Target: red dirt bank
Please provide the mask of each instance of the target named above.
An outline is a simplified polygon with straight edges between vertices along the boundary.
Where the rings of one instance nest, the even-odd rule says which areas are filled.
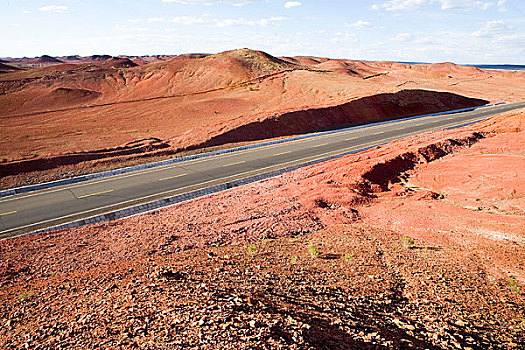
[[[22,237],[0,242],[0,326],[0,343],[2,348],[33,347],[118,347],[155,349],[166,348],[346,348],[524,348],[525,297],[522,291],[525,280],[525,221],[522,192],[524,119],[523,111],[505,114],[468,128],[424,134],[358,154],[300,170],[273,179],[124,220],[43,235]],[[496,165],[499,171],[485,170]]]
[[[168,61],[154,62],[137,66],[127,58],[111,59],[104,61],[67,60],[64,64],[2,74],[0,84],[0,170],[2,187],[17,186],[42,175],[70,172],[60,167],[78,164],[71,172],[81,172],[92,167],[103,167],[102,162],[89,163],[95,159],[103,159],[108,163],[121,161],[136,162],[144,155],[169,157],[183,149],[214,145],[232,140],[245,141],[244,126],[270,124],[274,121],[282,122],[276,130],[286,129],[297,133],[357,121],[349,116],[359,115],[359,121],[389,117],[410,106],[410,114],[425,113],[476,105],[480,102],[460,98],[482,99],[493,102],[521,100],[525,93],[525,73],[482,70],[450,64],[410,65],[388,62],[367,62],[306,58],[280,59],[261,52],[243,49],[212,55],[177,56]],[[117,151],[141,140],[159,140],[163,148],[135,148]],[[326,122],[324,112],[344,111],[345,118],[337,118]],[[17,178],[12,171],[15,167],[24,175],[32,166],[42,172]],[[438,95],[445,92],[461,95],[455,99],[440,99]],[[315,119],[315,123],[305,123],[305,114]],[[358,105],[367,99],[368,110]],[[271,138],[277,135],[260,135]]]

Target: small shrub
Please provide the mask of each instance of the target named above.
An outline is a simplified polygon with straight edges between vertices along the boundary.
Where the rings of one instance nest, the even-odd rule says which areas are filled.
[[[257,251],[257,247],[255,246],[254,246],[251,245],[247,247],[247,252],[250,253],[255,253]]]
[[[18,297],[19,300],[23,300],[28,299],[34,296],[35,294],[35,293],[31,291],[27,292],[23,291],[25,292],[20,292],[17,297]]]
[[[415,244],[415,240],[405,235],[403,235],[401,241],[402,239],[402,245],[407,248],[409,249],[413,248]]]
[[[297,262],[297,258],[293,257],[291,260],[292,265],[293,264],[296,264]]]
[[[344,258],[347,263],[353,263],[354,261],[354,255],[350,253],[348,253],[344,255]]]
[[[312,244],[311,243],[308,247],[308,251],[313,258],[317,258],[320,254],[320,252],[316,246]]]
[[[507,285],[508,287],[512,292],[516,294],[520,294],[520,288],[515,279],[511,278],[510,278],[508,283]]]

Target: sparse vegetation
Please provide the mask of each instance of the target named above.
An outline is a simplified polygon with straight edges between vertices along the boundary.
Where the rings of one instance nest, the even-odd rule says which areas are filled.
[[[415,240],[405,235],[403,235],[401,241],[403,246],[409,249],[412,249],[415,245]]]
[[[270,241],[274,240],[274,238],[268,237],[268,236],[264,234],[261,238],[262,242],[265,243],[272,242]]]
[[[312,244],[311,243],[308,247],[308,251],[313,258],[317,258],[320,254],[320,252],[316,246]]]
[[[354,255],[350,253],[348,253],[344,255],[344,258],[347,263],[353,263],[354,261]]]
[[[298,263],[297,262],[297,258],[295,257],[294,257],[291,259],[291,263],[294,264]]]
[[[520,288],[515,279],[514,278],[510,278],[508,283],[507,285],[510,290],[514,293],[518,295],[519,293],[520,295]]]
[[[248,245],[250,246],[247,246],[247,251],[248,253],[252,253],[252,254],[256,252],[257,251],[257,247],[252,245]]]
[[[29,292],[23,291],[24,292],[20,292],[17,297],[19,300],[23,300],[28,299],[34,296],[35,294],[34,292],[30,291]]]

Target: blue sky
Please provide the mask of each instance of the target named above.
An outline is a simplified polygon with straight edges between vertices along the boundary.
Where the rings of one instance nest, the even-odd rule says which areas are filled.
[[[0,57],[11,57],[77,54],[81,55],[102,54],[120,55],[175,54],[194,52],[213,53],[231,49],[246,47],[265,51],[276,56],[310,55],[352,59],[471,63],[502,63],[525,64],[525,0],[374,0],[370,1],[316,0],[289,1],[273,0],[53,0],[1,0],[0,27],[1,33]]]

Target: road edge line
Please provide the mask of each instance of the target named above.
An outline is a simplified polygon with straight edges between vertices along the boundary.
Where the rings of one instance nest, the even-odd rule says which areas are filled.
[[[160,167],[176,164],[193,160],[211,157],[251,149],[255,149],[277,144],[296,141],[331,134],[340,133],[363,128],[428,117],[465,112],[483,108],[492,107],[502,103],[495,103],[482,106],[465,108],[461,109],[403,118],[386,120],[339,129],[324,131],[277,140],[270,141],[222,150],[181,157],[155,162],[107,171],[91,174],[87,174],[71,178],[58,180],[4,190],[0,190],[0,199],[20,194],[24,194],[66,185],[79,183],[119,175]]]
[[[361,153],[376,147],[382,146],[407,137],[392,140],[320,158],[259,174],[254,175],[244,178],[238,179],[220,184],[187,192],[141,204],[131,206],[102,214],[98,214],[87,218],[77,220],[22,234],[1,238],[0,241],[26,236],[80,227],[123,219],[147,213],[214,194],[245,185],[258,182],[279,176],[285,173],[291,172],[301,168],[318,164],[335,159],[343,157],[347,155]],[[488,118],[481,118],[469,122],[451,126],[440,130],[449,130],[464,127],[481,121]]]

